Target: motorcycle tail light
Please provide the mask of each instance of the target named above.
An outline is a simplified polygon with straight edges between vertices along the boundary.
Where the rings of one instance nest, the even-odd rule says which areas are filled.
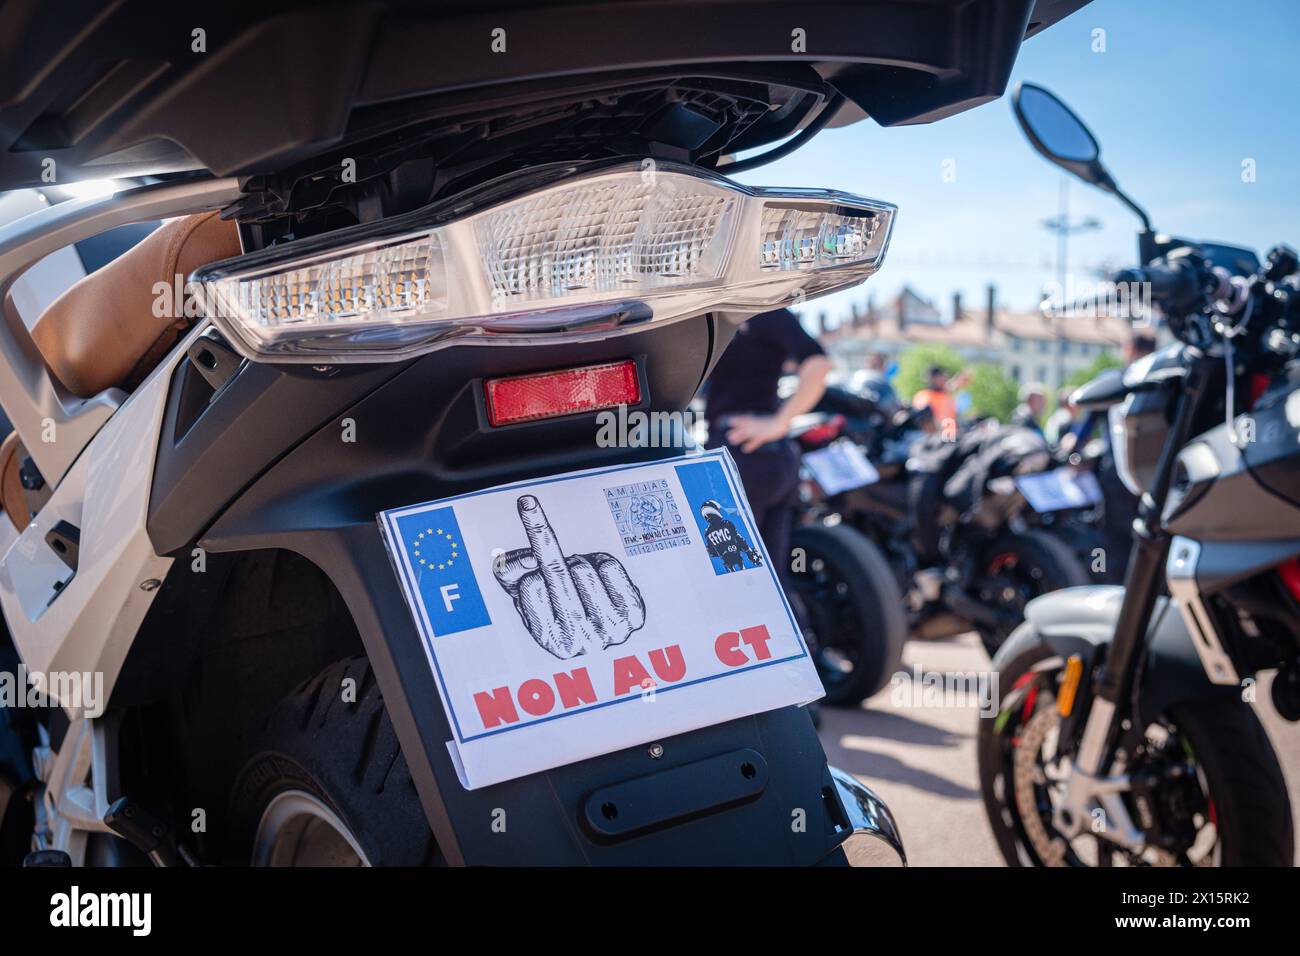
[[[624,405],[632,406],[641,403],[641,393],[636,364],[628,361],[489,380],[485,383],[485,395],[490,425],[495,426],[550,418]]]
[[[828,444],[840,435],[846,420],[843,415],[835,415],[826,421],[805,430],[799,437],[801,443],[810,448],[818,448]]]
[[[760,312],[859,283],[880,268],[896,211],[890,204],[829,191],[752,189],[689,167],[645,162],[582,172],[568,167],[496,180],[475,194],[389,220],[284,244],[205,267],[196,274],[207,313],[245,357],[262,361],[328,363],[396,360],[454,344],[521,344],[557,337],[588,339],[615,334],[630,324],[673,321],[713,310]]]
[[[1278,566],[1278,573],[1287,589],[1296,600],[1300,602],[1300,560],[1294,558]]]
[[[877,216],[857,214],[847,207],[820,207],[815,204],[769,202],[763,208],[758,262],[763,270],[797,270],[851,263],[870,256],[873,240],[880,223]]]
[[[289,329],[327,323],[339,327],[352,323],[383,321],[399,322],[411,316],[434,314],[447,307],[447,295],[442,246],[437,236],[426,236],[408,243],[371,243],[345,258],[321,256],[305,260],[300,265],[268,275],[254,276],[221,288],[221,293],[235,297],[228,305],[249,328],[262,330]]]

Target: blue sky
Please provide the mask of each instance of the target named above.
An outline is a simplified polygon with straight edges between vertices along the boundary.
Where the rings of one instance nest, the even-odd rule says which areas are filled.
[[[1090,125],[1102,147],[1102,158],[1119,185],[1147,209],[1158,231],[1249,246],[1261,253],[1276,242],[1300,243],[1300,0],[1096,0],[1023,46],[1007,92],[1024,79],[1055,90]],[[845,129],[825,131],[795,154],[736,177],[749,185],[829,187],[894,202],[900,213],[885,265],[865,286],[807,303],[804,318],[824,310],[835,320],[872,292],[882,302],[908,283],[947,311],[953,291],[960,291],[967,307],[983,305],[985,284],[996,282],[1003,305],[1032,309],[1044,284],[1054,279],[1056,242],[1040,223],[1057,212],[1062,173],[1031,149],[1014,121],[1008,96],[937,124],[887,129],[867,120]],[[1072,179],[1069,188],[1071,217],[1096,216],[1104,228],[1071,239],[1070,260],[1074,276],[1089,280],[1096,268],[1129,266],[1135,254],[1136,219],[1113,198]],[[1254,159],[1256,182],[1242,182],[1245,159]],[[1105,52],[1093,52],[1096,29],[1105,30]],[[943,181],[944,160],[952,160],[955,182]]]

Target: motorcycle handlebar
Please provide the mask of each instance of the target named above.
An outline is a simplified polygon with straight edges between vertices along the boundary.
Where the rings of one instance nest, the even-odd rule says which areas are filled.
[[[1097,311],[1103,307],[1111,312],[1118,307],[1127,318],[1133,318],[1135,303],[1140,313],[1145,314],[1147,305],[1156,303],[1166,314],[1187,313],[1215,304],[1228,315],[1237,312],[1247,297],[1250,280],[1231,275],[1223,268],[1208,268],[1198,258],[1180,257],[1144,266],[1125,269],[1115,273],[1107,280],[1107,293],[1081,298],[1063,309],[1049,308],[1045,302],[1043,308],[1046,313],[1075,313],[1086,310]]]
[[[1202,290],[1201,273],[1194,263],[1186,259],[1178,259],[1166,264],[1158,264],[1122,270],[1113,277],[1115,284],[1146,284],[1150,289],[1152,298],[1163,306],[1182,306],[1198,298]]]
[[[1104,309],[1110,311],[1120,305],[1127,318],[1133,318],[1131,311],[1135,303],[1140,305],[1152,301],[1165,310],[1180,310],[1197,302],[1203,291],[1202,273],[1191,260],[1177,259],[1166,263],[1126,269],[1113,274],[1107,282],[1107,292],[1081,298],[1060,310],[1053,309],[1067,314]]]

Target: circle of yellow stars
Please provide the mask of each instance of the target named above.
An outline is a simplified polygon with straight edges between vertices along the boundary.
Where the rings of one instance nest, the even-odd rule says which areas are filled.
[[[419,564],[431,569],[444,570],[452,566],[459,555],[458,550],[459,546],[452,534],[446,532],[441,528],[428,528],[420,533],[412,544],[413,554],[419,560]],[[443,538],[450,543],[451,549],[450,556],[443,562],[436,562],[431,558],[427,559],[422,556],[421,548],[425,546],[423,541],[427,536],[435,541],[439,538]]]

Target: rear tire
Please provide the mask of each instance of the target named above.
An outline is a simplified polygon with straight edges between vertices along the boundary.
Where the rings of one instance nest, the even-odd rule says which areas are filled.
[[[269,865],[426,865],[442,862],[370,666],[364,657],[335,662],[288,696],[274,712],[255,752],[238,775],[229,798],[233,835],[229,855],[235,863]],[[345,679],[355,680],[355,702],[345,702],[343,691]]]
[[[854,706],[879,691],[899,669],[908,627],[903,604],[892,570],[875,544],[854,528],[843,524],[798,526],[792,536],[792,547],[805,558],[805,569],[790,576],[814,629],[814,653],[826,691],[825,704],[832,706]],[[826,664],[830,653],[836,654],[841,666],[833,669]]]

